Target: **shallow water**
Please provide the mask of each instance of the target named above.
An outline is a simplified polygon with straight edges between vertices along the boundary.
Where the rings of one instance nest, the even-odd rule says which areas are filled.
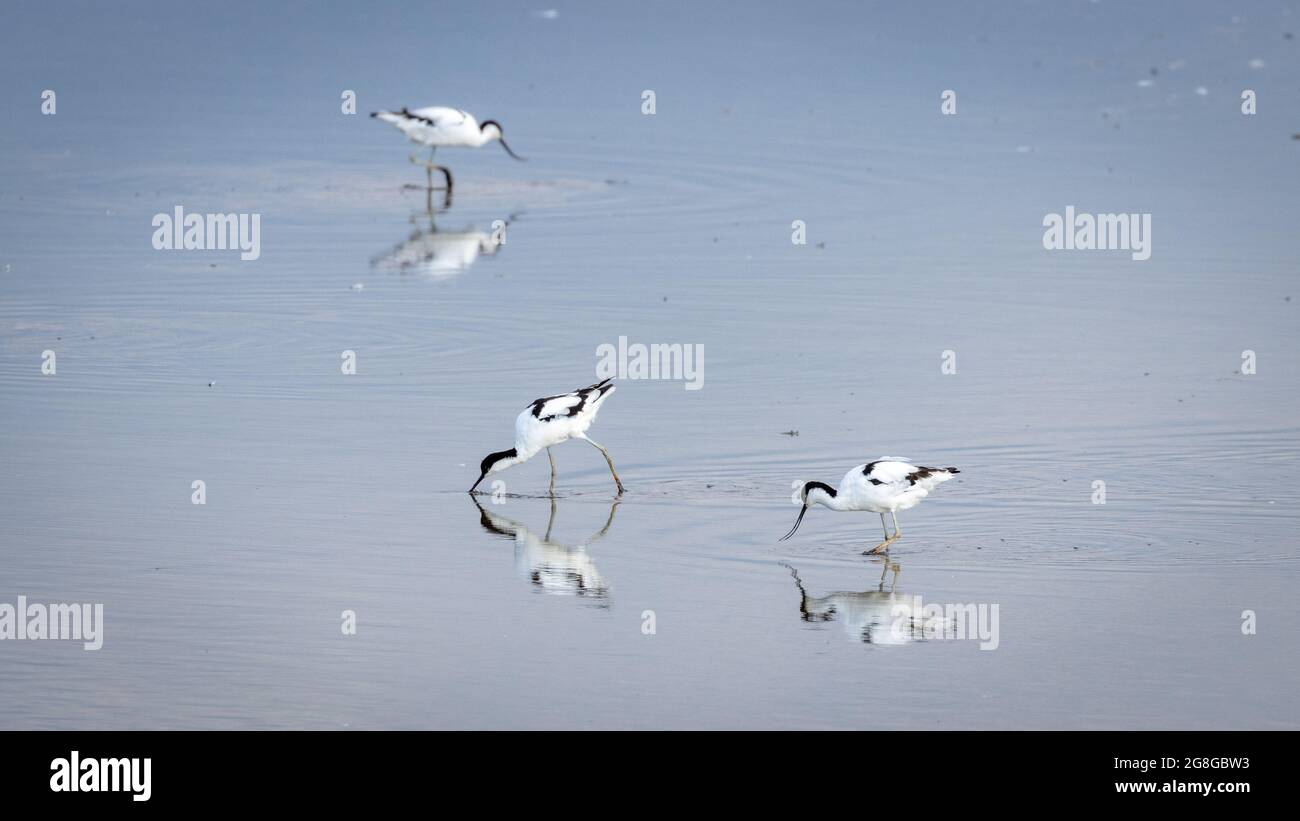
[[[0,600],[103,602],[105,647],[88,653],[72,642],[0,642],[0,728],[814,727],[819,728],[1297,728],[1297,483],[1296,142],[1294,15],[1282,4],[1258,4],[1234,22],[1215,9],[1143,10],[1116,28],[1110,3],[1062,12],[1030,4],[1000,13],[951,8],[942,38],[924,12],[820,5],[805,13],[564,9],[551,21],[524,7],[442,8],[444,24],[466,34],[450,55],[421,56],[405,8],[367,18],[321,17],[304,38],[291,12],[270,12],[238,58],[190,35],[158,42],[174,11],[139,29],[89,8],[56,20],[22,19],[4,31],[5,105],[20,112],[0,135],[0,414]],[[703,345],[704,382],[622,380],[590,433],[609,448],[629,489],[616,506],[604,460],[581,442],[556,448],[560,492],[551,506],[544,458],[505,472],[500,498],[466,496],[484,454],[510,446],[514,414],[533,398],[594,382],[598,346],[619,340]],[[885,560],[860,555],[878,541],[876,516],[813,510],[790,542],[792,480],[838,481],[847,468],[888,453],[964,471],[900,520],[905,534]],[[501,119],[523,165],[494,148],[445,154],[458,179],[450,209],[429,218],[399,135],[363,115],[372,107],[441,102]],[[1042,216],[1069,206],[1153,213],[1153,257],[1042,250]],[[152,250],[150,218],[175,207],[262,213],[262,256]],[[889,632],[880,613],[916,594],[928,603],[998,605],[998,644]],[[58,115],[41,118],[35,88],[60,88]],[[1244,86],[1266,101],[1252,120],[1236,110]],[[358,90],[360,116],[338,114],[339,89]],[[958,116],[937,113],[941,89],[959,90]],[[639,113],[644,88],[658,91],[656,115]],[[485,243],[495,219],[508,223],[505,244]],[[341,635],[341,611],[357,612],[358,635]],[[1258,353],[1258,373],[1239,374],[1244,349]],[[493,63],[473,45],[488,42],[511,58]],[[57,351],[57,375],[40,373],[43,350]],[[808,244],[790,244],[794,219],[806,221]],[[358,373],[340,374],[342,351],[356,351]],[[190,504],[193,480],[206,482],[207,504]],[[1256,612],[1258,634],[1242,635],[1242,611]],[[940,373],[943,351],[956,352],[957,373]],[[41,40],[59,23],[83,33]],[[212,41],[234,22],[209,19]]]

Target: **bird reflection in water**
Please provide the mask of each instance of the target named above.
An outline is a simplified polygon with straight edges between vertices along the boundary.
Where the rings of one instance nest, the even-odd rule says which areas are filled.
[[[440,230],[435,223],[436,212],[430,207],[423,213],[417,213],[410,218],[413,229],[409,236],[390,250],[373,258],[371,262],[372,267],[407,274],[421,274],[435,278],[444,278],[457,275],[472,266],[480,256],[494,256],[504,243],[505,229],[514,217],[499,222],[489,231],[482,231],[471,225],[459,231]]]
[[[881,556],[882,572],[876,589],[859,592],[836,591],[817,598],[809,595],[796,569],[792,565],[781,563],[791,572],[800,596],[799,610],[803,621],[813,623],[839,621],[850,637],[869,644],[900,645],[944,635],[946,624],[942,617],[927,616],[916,608],[919,598],[896,590],[897,579],[901,569],[900,565]],[[892,573],[887,590],[886,578]]]
[[[553,541],[552,534],[558,508],[553,497],[550,502],[550,513],[545,533],[540,537],[527,527],[513,520],[489,511],[475,497],[471,496],[480,513],[480,524],[487,532],[514,540],[516,567],[539,591],[549,594],[578,596],[589,599],[603,607],[608,607],[609,586],[597,569],[587,550],[587,546],[605,536],[612,524],[619,501],[614,500],[604,526],[581,543],[571,545]]]

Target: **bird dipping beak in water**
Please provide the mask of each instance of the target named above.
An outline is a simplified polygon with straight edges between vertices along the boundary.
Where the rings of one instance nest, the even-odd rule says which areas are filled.
[[[864,553],[877,553],[901,537],[896,514],[898,510],[906,510],[920,503],[934,487],[960,473],[956,467],[932,468],[913,465],[901,460],[886,458],[852,468],[843,478],[838,489],[821,482],[806,482],[799,491],[803,505],[794,526],[780,541],[785,541],[794,535],[812,504],[820,504],[835,511],[868,511],[880,514],[885,540]],[[886,512],[892,516],[895,532],[891,537],[885,518]]]
[[[536,399],[517,416],[515,430],[515,448],[491,453],[480,464],[481,475],[468,492],[474,493],[479,484],[489,475],[529,459],[545,448],[551,463],[550,495],[554,495],[556,472],[554,456],[550,451],[550,447],[575,438],[585,440],[603,453],[620,496],[624,490],[608,451],[601,445],[587,437],[586,432],[593,422],[600,408],[615,388],[610,379],[564,394]]]

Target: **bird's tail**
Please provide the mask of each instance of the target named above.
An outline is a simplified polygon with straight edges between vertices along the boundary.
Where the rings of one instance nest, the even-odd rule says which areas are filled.
[[[914,483],[927,490],[931,490],[939,484],[948,481],[961,471],[954,467],[939,468],[929,467],[917,467],[919,468],[907,477]]]
[[[374,111],[370,116],[385,122],[396,125],[406,120],[401,114],[387,111]]]

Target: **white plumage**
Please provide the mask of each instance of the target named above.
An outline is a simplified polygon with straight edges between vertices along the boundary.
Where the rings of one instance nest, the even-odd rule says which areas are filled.
[[[490,119],[481,126],[472,115],[462,110],[448,107],[435,106],[415,109],[402,108],[396,111],[374,111],[371,116],[393,125],[412,141],[426,147],[479,147],[500,135],[500,125]]]
[[[527,460],[544,449],[548,452],[552,469],[550,491],[554,494],[555,462],[549,448],[573,438],[582,439],[600,450],[606,459],[620,495],[624,490],[608,451],[586,435],[602,405],[615,389],[611,378],[568,393],[536,399],[517,416],[515,427],[515,447],[490,454],[481,463],[481,475],[470,489],[472,494],[486,476]]]
[[[887,456],[879,460],[856,466],[847,472],[836,489],[820,482],[807,482],[799,489],[803,506],[794,526],[781,540],[789,539],[798,528],[809,507],[813,504],[820,504],[835,511],[867,511],[880,513],[885,540],[867,553],[874,553],[886,547],[901,536],[896,515],[897,511],[910,509],[920,503],[937,485],[950,479],[960,471],[956,467],[933,468],[914,465],[906,461]],[[890,536],[885,520],[886,512],[893,518],[895,533]]]
[[[524,159],[513,152],[505,141],[501,124],[494,120],[485,120],[480,124],[471,114],[456,108],[434,106],[415,109],[402,108],[395,111],[373,111],[371,117],[392,124],[412,142],[430,149],[429,162],[421,162],[412,154],[410,162],[423,165],[428,172],[431,188],[432,170],[440,170],[445,176],[447,191],[451,190],[453,183],[449,169],[432,163],[434,151],[440,147],[480,147],[493,140],[498,141],[510,156],[520,161]]]

